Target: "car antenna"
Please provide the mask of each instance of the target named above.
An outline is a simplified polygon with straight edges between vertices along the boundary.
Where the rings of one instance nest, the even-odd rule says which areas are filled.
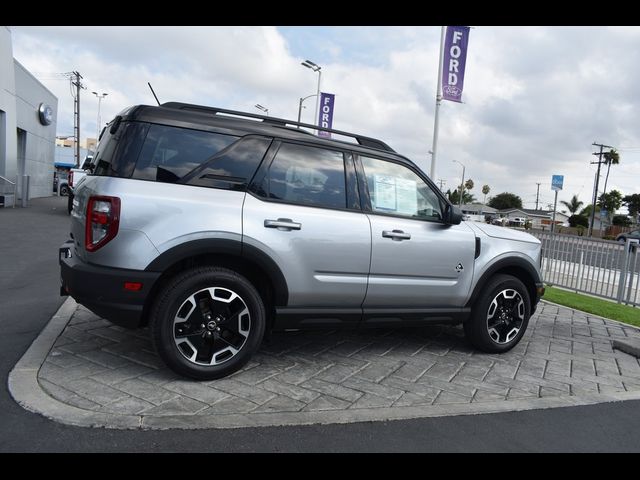
[[[161,105],[149,81],[148,84],[148,85],[159,107]]]

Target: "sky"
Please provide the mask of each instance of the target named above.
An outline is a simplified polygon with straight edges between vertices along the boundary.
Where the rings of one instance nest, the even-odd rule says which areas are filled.
[[[258,113],[255,103],[268,107],[270,115],[296,120],[300,98],[315,94],[319,75],[299,64],[307,58],[322,67],[321,91],[335,94],[334,128],[381,139],[429,173],[430,169],[440,38],[440,26],[406,27],[194,27],[19,26],[12,27],[14,56],[58,97],[58,135],[73,135],[73,101],[65,72],[80,71],[86,89],[81,92],[81,137],[97,135],[98,98],[90,92],[108,93],[101,103],[102,124],[127,107],[136,104],[156,104],[146,82],[152,85],[161,102],[178,101]],[[524,208],[535,208],[539,182],[539,208],[553,207],[552,175],[564,175],[564,187],[557,199],[569,201],[573,194],[586,204],[591,202],[596,169],[593,142],[614,146],[620,152],[620,164],[611,168],[606,191],[617,189],[627,196],[640,191],[640,27],[508,27],[474,26],[470,33],[462,104],[444,101],[441,108],[435,182],[452,189],[461,182],[463,163],[466,179],[473,179],[475,199],[483,201],[482,185],[490,185],[489,197],[507,191],[521,196]],[[314,97],[305,102],[301,120],[313,124]],[[606,172],[601,174],[600,193]]]

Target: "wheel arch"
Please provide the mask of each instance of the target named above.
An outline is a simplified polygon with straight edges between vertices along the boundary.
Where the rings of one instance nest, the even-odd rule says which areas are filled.
[[[472,307],[476,302],[480,294],[487,283],[492,277],[498,274],[505,274],[513,276],[523,282],[529,293],[531,312],[535,310],[537,295],[537,286],[541,281],[539,274],[533,265],[522,258],[516,257],[499,260],[485,271],[478,280],[470,297],[465,306],[466,307]]]
[[[274,260],[268,255],[259,249],[236,240],[224,239],[198,239],[176,246],[164,252],[146,267],[145,271],[161,272],[161,275],[152,288],[145,302],[142,315],[142,325],[146,325],[148,321],[148,313],[158,292],[163,288],[167,281],[179,272],[195,266],[212,265],[231,269],[246,277],[257,289],[265,302],[269,304],[271,308],[286,306],[288,302],[288,287],[283,273]]]

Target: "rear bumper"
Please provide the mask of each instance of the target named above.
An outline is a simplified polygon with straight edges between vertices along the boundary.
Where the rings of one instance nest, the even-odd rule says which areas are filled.
[[[136,328],[141,326],[144,303],[161,273],[121,269],[93,265],[85,262],[73,255],[74,249],[73,241],[69,240],[59,248],[59,260],[61,271],[61,295],[70,295],[78,302],[96,314],[118,325],[129,328]],[[137,291],[124,290],[124,282],[142,282],[142,288]]]

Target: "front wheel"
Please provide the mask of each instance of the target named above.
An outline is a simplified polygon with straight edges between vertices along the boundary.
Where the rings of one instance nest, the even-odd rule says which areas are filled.
[[[172,370],[179,374],[200,380],[211,380],[226,376],[238,370],[245,365],[261,343],[264,334],[266,319],[264,304],[257,290],[246,278],[231,270],[214,267],[202,267],[189,270],[172,279],[161,291],[153,306],[150,323],[154,345],[159,355]]]
[[[508,351],[518,343],[524,334],[528,325],[531,307],[529,294],[523,283],[518,279],[510,275],[499,274],[491,278],[473,307],[471,316],[464,326],[466,338],[478,349],[489,353],[499,353]]]

